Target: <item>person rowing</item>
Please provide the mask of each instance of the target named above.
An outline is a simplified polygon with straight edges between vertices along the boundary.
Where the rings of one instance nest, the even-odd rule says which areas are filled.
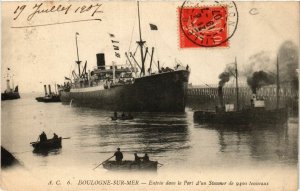
[[[138,163],[141,162],[141,157],[138,156],[137,153],[134,153],[134,157],[135,157],[134,161]]]
[[[58,139],[58,136],[55,132],[53,135],[53,139]]]
[[[143,158],[142,157],[143,161],[143,162],[147,162],[150,161],[149,158],[148,154],[146,152]]]
[[[120,148],[117,148],[117,151],[114,153],[115,159],[118,163],[121,163],[123,158],[123,155],[121,151],[120,152]]]
[[[44,142],[47,141],[47,137],[44,131],[43,131],[39,137],[40,138],[40,142]]]

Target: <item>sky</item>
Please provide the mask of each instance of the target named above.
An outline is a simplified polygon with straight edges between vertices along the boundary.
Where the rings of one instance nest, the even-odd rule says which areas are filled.
[[[90,71],[96,66],[96,53],[105,53],[106,64],[110,64],[114,61],[119,64],[124,64],[126,59],[124,52],[130,50],[134,52],[138,38],[137,6],[136,2],[122,1],[106,2],[92,1],[83,3],[77,2],[59,2],[43,3],[42,8],[49,8],[60,5],[67,7],[71,5],[71,7],[66,15],[64,11],[36,14],[28,21],[28,17],[34,10],[35,2],[2,2],[2,32],[1,91],[6,90],[5,79],[7,72],[7,68],[10,68],[10,75],[14,75],[14,83],[19,85],[20,92],[43,92],[43,84],[62,84],[65,76],[69,77],[73,69],[77,69],[75,63],[77,59],[75,39],[75,32],[79,33],[78,38],[79,56],[84,64],[86,60]],[[177,10],[183,3],[179,2],[148,1],[140,3],[142,36],[149,47],[155,47],[154,60],[160,60],[161,65],[172,67],[176,65],[175,60],[191,68],[190,82],[194,85],[217,84],[219,75],[227,65],[237,59],[238,66],[241,70],[249,65],[251,56],[263,51],[269,54],[271,59],[275,59],[280,46],[287,41],[291,41],[299,48],[299,2],[236,2],[239,15],[239,20],[236,32],[229,41],[229,47],[189,48],[179,48],[179,16]],[[119,41],[121,59],[115,57],[109,34],[115,34],[114,39]],[[25,28],[14,28],[12,27],[28,26],[71,21],[85,20],[88,19],[102,19],[98,20]],[[82,13],[74,12],[77,7],[89,6],[94,5],[91,9]],[[157,31],[150,31],[149,22],[159,27]],[[97,4],[102,4],[93,16]]]

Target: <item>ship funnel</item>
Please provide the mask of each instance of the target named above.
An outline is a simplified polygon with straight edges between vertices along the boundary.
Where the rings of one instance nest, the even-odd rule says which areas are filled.
[[[19,91],[18,88],[18,84],[15,88],[14,92],[18,92]]]
[[[218,88],[218,94],[220,107],[223,108],[224,106],[223,90],[223,89],[222,85],[221,87],[220,85]]]
[[[50,84],[48,85],[49,91],[49,96],[51,93],[51,88]]]
[[[46,85],[44,85],[45,97],[47,94],[47,89]]]
[[[104,53],[98,53],[97,55],[96,53],[97,63],[97,68],[100,69],[105,69],[105,57]]]

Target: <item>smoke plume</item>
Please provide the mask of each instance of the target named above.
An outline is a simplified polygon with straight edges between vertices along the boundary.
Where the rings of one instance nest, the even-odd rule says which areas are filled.
[[[276,81],[276,76],[275,78],[274,74],[269,74],[261,70],[262,71],[254,72],[253,75],[247,78],[247,83],[250,87],[253,93],[256,93],[256,90],[262,87],[262,86],[274,84]]]
[[[248,61],[246,65],[242,65],[241,69],[239,72],[240,76],[244,76],[248,78],[254,73],[254,72],[262,70],[275,72],[274,71],[276,70],[276,63],[271,58],[270,52],[262,51],[261,51],[249,57]]]
[[[293,42],[289,41],[285,41],[280,47],[278,53],[279,71],[280,78],[280,82],[285,83],[290,83],[294,89],[298,89],[298,75],[296,71],[298,67],[298,48]]]
[[[235,72],[234,64],[232,63],[230,64],[228,64],[225,69],[219,76],[220,81],[219,82],[219,86],[222,87],[229,81],[232,76],[234,76]]]
[[[296,70],[298,67],[298,48],[293,42],[289,41],[284,41],[281,45],[276,56],[271,57],[270,52],[262,51],[249,57],[248,63],[244,67],[242,71],[241,69],[240,75],[247,77],[247,83],[251,88],[254,93],[255,93],[257,89],[261,88],[262,86],[274,84],[276,81],[276,76],[277,70],[276,72],[277,56],[278,58],[279,72],[279,76],[280,84],[287,85],[292,85],[293,89],[298,89],[298,75]]]

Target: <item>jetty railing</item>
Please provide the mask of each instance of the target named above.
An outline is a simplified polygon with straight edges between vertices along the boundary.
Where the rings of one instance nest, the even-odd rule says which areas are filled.
[[[197,106],[206,109],[213,109],[219,104],[218,87],[189,87],[187,92],[188,100],[187,105],[190,107]],[[279,92],[279,107],[288,107],[292,109],[298,109],[298,103],[299,93],[296,89],[289,85],[281,85]],[[276,86],[266,86],[261,88],[257,90],[256,94],[257,98],[265,100],[266,108],[268,109],[272,109],[276,107],[276,103],[277,99],[276,94]],[[253,95],[252,90],[248,87],[239,87],[239,91],[240,109],[246,107],[250,106],[250,101]],[[236,87],[223,87],[223,95],[224,103],[232,103],[236,104]]]

